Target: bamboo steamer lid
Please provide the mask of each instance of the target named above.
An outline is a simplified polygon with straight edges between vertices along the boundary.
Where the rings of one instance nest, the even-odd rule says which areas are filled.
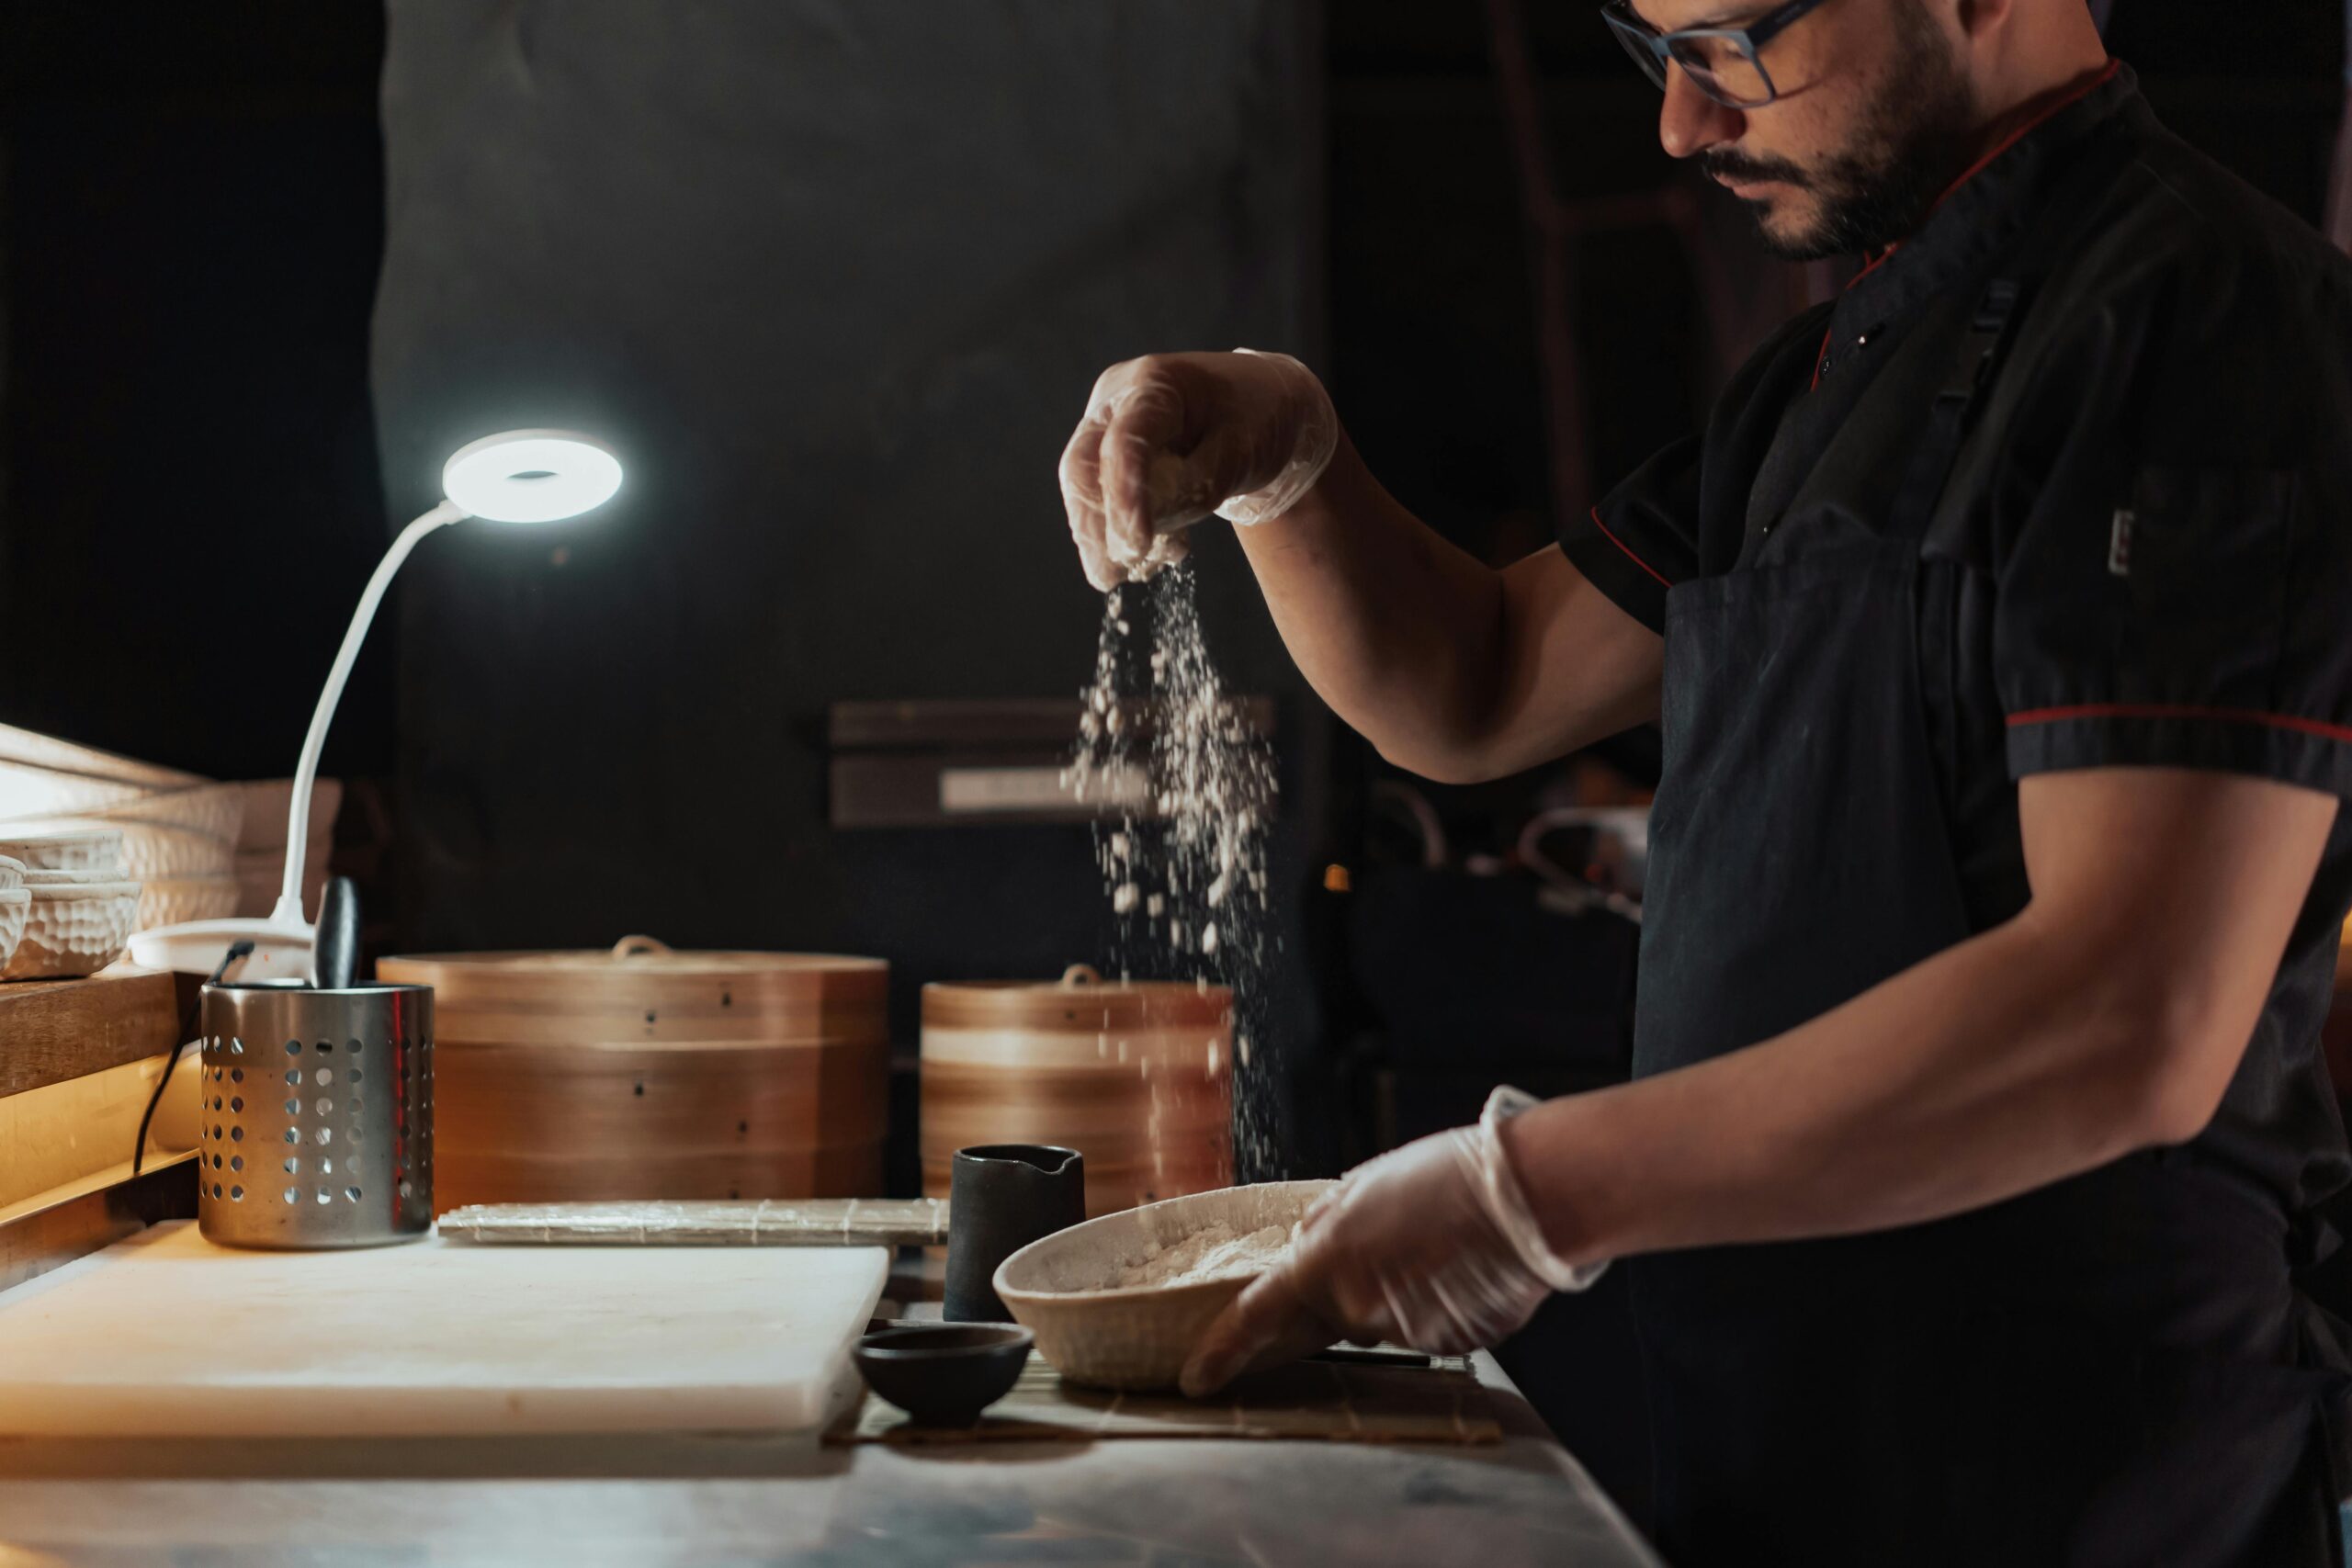
[[[888,964],[884,960],[834,955],[743,952],[676,952],[650,938],[632,935],[607,951],[567,951],[409,955],[379,961],[379,977],[435,987],[440,1041],[575,1044],[590,1038],[613,1043],[812,1042],[837,1035],[847,1025],[887,1030]]]
[[[379,962],[379,978],[433,986],[436,996],[435,1212],[481,1202],[872,1196],[881,1192],[888,1096],[887,963],[866,957],[738,952],[674,952],[650,938],[628,937],[610,951],[409,955]]]
[[[1179,982],[1106,982],[1080,964],[1058,982],[934,983],[923,989],[921,1148],[927,1194],[946,1197],[956,1149],[987,1142],[1046,1143],[1077,1148],[1086,1158],[1089,1216],[1229,1184],[1231,1177],[1232,996],[1227,988]]]

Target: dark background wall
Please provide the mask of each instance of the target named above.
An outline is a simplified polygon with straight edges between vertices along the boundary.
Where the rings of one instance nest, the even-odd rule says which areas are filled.
[[[367,3],[134,5],[114,0],[27,0],[0,7],[0,718],[221,777],[288,774],[313,698],[386,529],[367,384],[367,325],[384,233],[375,95],[384,38],[381,10]],[[371,648],[327,761],[332,771],[389,772],[391,650]]]

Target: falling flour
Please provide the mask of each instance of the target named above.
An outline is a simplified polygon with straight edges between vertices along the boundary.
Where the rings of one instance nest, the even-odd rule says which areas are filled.
[[[1299,1226],[1276,1224],[1241,1235],[1221,1222],[1200,1230],[1164,1248],[1154,1243],[1144,1259],[1122,1268],[1110,1288],[1162,1287],[1193,1284],[1214,1280],[1260,1274],[1281,1260],[1295,1240]]]
[[[1078,800],[1103,809],[1096,837],[1097,858],[1114,921],[1112,965],[1123,977],[1191,979],[1228,986],[1235,998],[1234,1145],[1238,1179],[1261,1179],[1276,1163],[1269,1132],[1271,1088],[1243,1071],[1252,1061],[1244,1025],[1262,1014],[1270,935],[1267,823],[1276,792],[1275,761],[1269,744],[1229,694],[1209,659],[1195,597],[1196,572],[1184,564],[1107,594],[1093,683],[1082,693],[1079,741],[1064,780]]]

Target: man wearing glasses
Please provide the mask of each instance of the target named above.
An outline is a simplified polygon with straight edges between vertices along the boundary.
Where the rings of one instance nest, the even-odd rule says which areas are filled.
[[[1655,1413],[1659,1544],[1677,1565],[2335,1562],[2331,1442],[2346,1380],[2288,1271],[2320,1247],[2314,1206],[2352,1175],[2317,1042],[2352,876],[2352,264],[2159,126],[2079,0],[1798,0],[1773,9],[1706,0],[1615,0],[1602,17],[1665,94],[1660,139],[1743,200],[1781,253],[1870,258],[1842,297],[1792,321],[1734,378],[1701,434],[1660,453],[1538,555],[1498,573],[1450,547],[1387,496],[1351,446],[1315,377],[1279,355],[1155,355],[1106,371],[1061,467],[1070,521],[1090,580],[1105,588],[1181,555],[1183,527],[1215,512],[1234,520],[1288,646],[1322,696],[1395,762],[1447,781],[1507,775],[1642,721],[1663,724],[1666,772],[1654,810],[1633,1083],[1538,1105],[1499,1089],[1480,1123],[1411,1145],[1355,1171],[1203,1344],[1185,1377],[1193,1393],[1338,1337],[1456,1350],[1492,1343],[1615,1260],[1629,1270]]]

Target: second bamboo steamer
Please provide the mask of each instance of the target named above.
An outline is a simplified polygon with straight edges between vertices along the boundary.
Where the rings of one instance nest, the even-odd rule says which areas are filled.
[[[389,957],[378,964],[379,977],[435,987],[435,1212],[485,1202],[868,1196],[881,1191],[888,1097],[887,964],[877,959],[790,953],[672,951],[649,938],[628,938],[611,952],[496,953]]]
[[[1087,1209],[1090,1218],[1161,1199],[1227,1186],[1231,1180],[1232,1004],[1228,989],[1181,982],[1102,982],[1091,969],[1077,966],[1061,982],[936,983],[923,987],[921,1059],[921,1149],[926,1194],[945,1197],[956,1149],[985,1143],[1042,1143],[1076,1148],[1085,1158]]]

